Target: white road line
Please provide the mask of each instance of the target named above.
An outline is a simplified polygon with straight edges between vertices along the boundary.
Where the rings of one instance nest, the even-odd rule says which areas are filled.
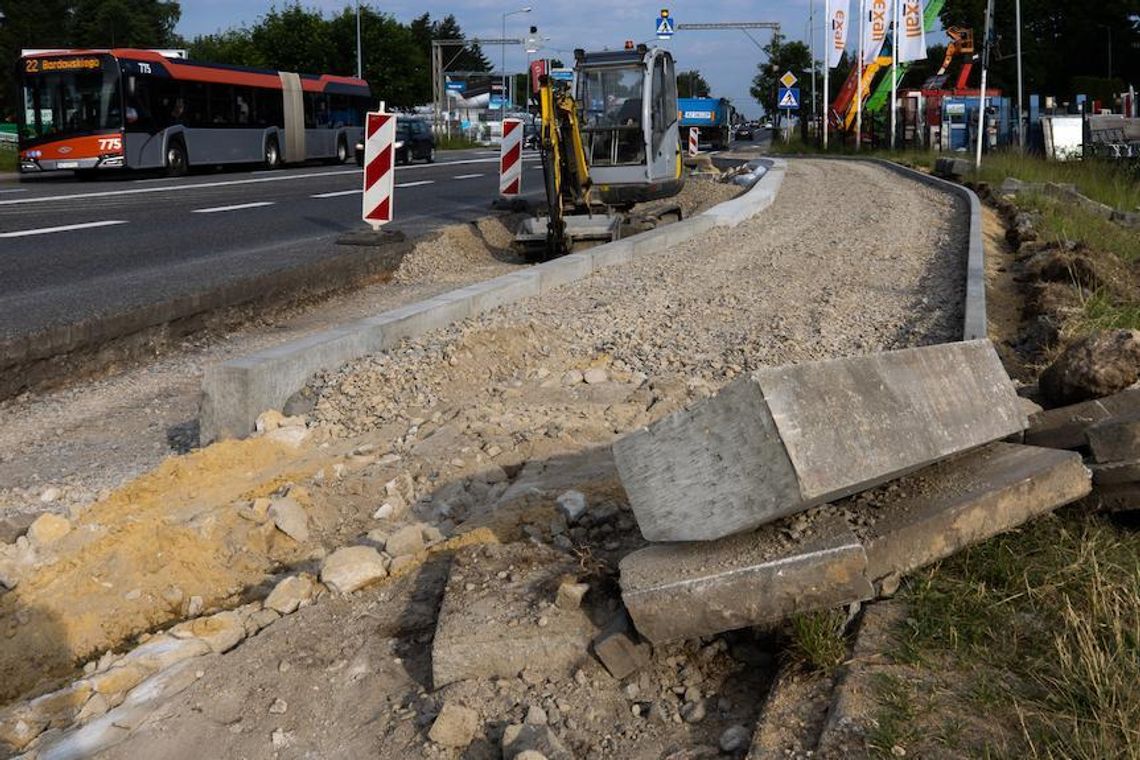
[[[434,180],[425,180],[421,181],[417,181],[401,183],[398,183],[394,185],[397,188],[403,188],[420,186],[434,184]]]
[[[27,192],[27,188],[16,188],[12,189],[0,189],[0,193],[12,193]]]
[[[463,180],[477,178],[482,177],[485,175],[480,173],[473,174],[458,175],[452,178],[455,180]]]
[[[323,199],[362,193],[362,189],[353,189],[351,190],[338,191],[315,194],[311,195],[310,198]]]
[[[61,232],[94,228],[116,225],[126,224],[127,222],[123,220],[115,221],[104,221],[67,225],[0,233],[0,238],[14,238]]]
[[[234,205],[197,209],[192,210],[191,213],[211,213],[226,212],[254,208],[274,205],[274,202],[268,201],[261,201]]]

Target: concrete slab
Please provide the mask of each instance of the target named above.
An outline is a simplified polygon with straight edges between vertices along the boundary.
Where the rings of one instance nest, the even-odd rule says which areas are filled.
[[[837,606],[871,598],[875,592],[866,578],[866,552],[841,516],[829,516],[816,522],[812,533],[801,543],[793,546],[774,526],[712,542],[650,546],[629,554],[620,563],[622,597],[639,633],[654,644],[715,634],[724,631],[777,622],[795,613]]]
[[[635,259],[644,256],[665,252],[670,248],[700,236],[710,231],[715,225],[715,220],[703,214],[639,234],[628,240],[632,243],[632,255]]]
[[[381,343],[384,348],[392,347],[405,338],[415,337],[435,329],[440,329],[471,316],[471,298],[456,291],[387,311],[379,315],[361,320],[360,324],[371,330],[381,333]]]
[[[467,286],[448,295],[457,298],[470,298],[471,315],[479,314],[504,305],[511,304],[529,297],[538,295],[540,291],[540,273],[532,269],[512,273]]]
[[[1140,483],[1120,483],[1108,485],[1098,485],[1086,501],[1093,509],[1106,512],[1123,512],[1140,511]]]
[[[563,609],[554,605],[557,588],[566,576],[576,577],[581,568],[575,558],[542,545],[518,543],[467,547],[456,554],[444,594],[432,648],[432,672],[434,689],[462,680],[497,677],[515,678],[524,670],[544,676],[569,676],[577,666],[589,659],[589,645],[599,631],[584,608]]]
[[[585,251],[582,255],[589,255],[592,260],[592,266],[594,271],[607,267],[625,264],[633,260],[633,243],[629,240],[620,240]]]
[[[1025,417],[1012,386],[990,342],[981,340],[760,370],[727,386],[717,395],[622,438],[613,447],[615,462],[644,537],[653,541],[694,541],[720,538],[871,487],[947,457],[1017,433],[1025,427]]]
[[[1119,462],[1140,459],[1140,414],[1124,418],[1113,418],[1092,426],[1087,432],[1087,438],[1095,461],[1099,463]]]
[[[1093,483],[1102,486],[1135,483],[1140,485],[1140,459],[1091,465]]]
[[[897,482],[898,492],[904,496],[875,510],[875,523],[868,529],[859,531],[866,547],[868,577],[876,583],[893,574],[904,575],[1071,502],[1081,499],[1091,491],[1090,476],[1078,453],[1005,443],[996,443],[917,472]]]
[[[700,215],[712,219],[717,227],[735,227],[751,218],[774,202],[786,173],[786,162],[782,159],[774,159],[746,193],[732,200],[718,205]]]
[[[1030,418],[1028,427],[1025,433],[1025,444],[1068,449],[1082,448],[1088,445],[1087,431],[1097,424],[1113,418],[1140,415],[1140,389],[1128,389],[1112,396],[1046,411]]]

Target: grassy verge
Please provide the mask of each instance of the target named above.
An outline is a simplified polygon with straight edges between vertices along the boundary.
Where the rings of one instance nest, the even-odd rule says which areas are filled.
[[[17,169],[17,154],[14,149],[0,148],[0,172],[15,172]]]
[[[939,154],[922,149],[910,149],[897,151],[867,148],[857,151],[852,146],[844,145],[837,140],[829,142],[827,151],[814,141],[802,141],[797,133],[792,135],[790,141],[774,140],[769,151],[775,155],[817,154],[822,155],[855,156],[892,160],[903,165],[915,168],[932,168]]]
[[[482,147],[480,143],[469,139],[465,137],[454,137],[440,136],[436,138],[436,148],[439,150],[459,150],[477,148]]]
[[[791,633],[789,652],[793,659],[809,670],[828,672],[832,671],[842,663],[847,654],[847,643],[845,638],[846,614],[841,610],[826,610],[796,615],[791,622]]]
[[[978,178],[996,186],[1009,176],[1025,182],[1068,184],[1074,185],[1085,196],[1125,211],[1133,211],[1140,207],[1140,175],[1127,164],[1102,160],[1059,162],[1047,161],[1043,158],[1011,152],[1001,151],[985,155]]]
[[[903,595],[911,607],[895,656],[902,661],[945,668],[947,662],[968,676],[945,679],[958,684],[959,698],[972,704],[975,710],[1020,736],[1022,745],[1015,756],[1041,758],[1140,758],[1140,576],[1140,534],[1096,517],[1071,512],[1040,520],[1019,533],[1004,535],[963,553],[912,580]],[[897,702],[898,689],[887,683],[875,697],[884,706]],[[979,747],[983,756],[1006,755],[1009,748]]]

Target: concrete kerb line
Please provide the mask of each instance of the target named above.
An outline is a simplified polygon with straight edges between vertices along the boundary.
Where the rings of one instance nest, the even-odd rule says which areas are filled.
[[[771,205],[782,183],[786,162],[775,159],[766,174],[752,188],[740,196],[683,221],[459,289],[295,341],[210,367],[204,372],[199,420],[202,444],[228,438],[242,438],[252,433],[257,416],[270,409],[280,409],[318,371],[334,369],[375,351],[390,348],[402,339],[416,336],[591,276],[595,271],[665,251],[719,226],[735,227]],[[279,372],[280,361],[287,355],[293,371]]]

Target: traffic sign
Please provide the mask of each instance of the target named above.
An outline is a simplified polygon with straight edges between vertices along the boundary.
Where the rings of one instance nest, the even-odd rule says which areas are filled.
[[[779,80],[784,88],[791,88],[798,82],[798,78],[790,71],[786,71]]]
[[[800,106],[800,89],[793,87],[788,88],[780,87],[778,94],[778,108],[783,109],[798,109]]]
[[[394,151],[397,118],[394,114],[379,112],[369,112],[366,117],[362,219],[376,230],[392,220],[395,160]]]
[[[662,9],[659,16],[655,21],[656,34],[658,38],[664,40],[669,39],[675,34],[675,22],[668,9]]]

